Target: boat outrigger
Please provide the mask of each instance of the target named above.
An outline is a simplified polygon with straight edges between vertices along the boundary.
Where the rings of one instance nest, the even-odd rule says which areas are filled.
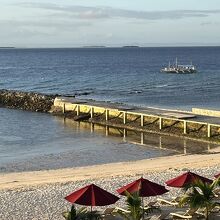
[[[166,67],[160,70],[162,71],[160,72],[171,73],[185,74],[190,73],[196,73],[197,71],[194,65],[192,65],[192,63],[189,65],[179,65],[176,57],[176,61],[175,65],[171,65],[169,61],[169,63],[168,67]]]

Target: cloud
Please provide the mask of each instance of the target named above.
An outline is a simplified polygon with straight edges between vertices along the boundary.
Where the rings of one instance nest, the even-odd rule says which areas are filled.
[[[83,21],[84,22],[76,21],[64,21],[66,22],[53,20],[53,21],[38,20],[36,21],[32,20],[26,21],[28,20],[0,20],[0,36],[3,37],[11,36],[17,37],[48,36],[58,35],[56,34],[61,33],[69,32],[73,33],[82,27],[86,27],[92,25],[90,24],[92,23]]]
[[[157,11],[144,11],[128,10],[116,8],[108,7],[92,7],[72,5],[73,6],[64,6],[55,4],[45,3],[24,3],[26,2],[17,4],[21,7],[26,7],[31,8],[48,10],[52,12],[56,12],[63,13],[63,16],[71,16],[82,19],[96,19],[119,18],[125,18],[149,20],[173,19],[181,19],[191,17],[189,18],[195,17],[193,18],[200,17],[207,17],[213,14],[220,14],[220,9],[214,10],[179,10]]]
[[[83,22],[79,21],[59,21],[55,20],[47,21],[43,20],[28,20],[30,21],[24,20],[0,20],[0,27],[6,26],[9,27],[13,28],[16,27],[34,27],[51,28],[55,27],[60,28],[67,28],[65,29],[71,28],[71,30],[74,26],[74,28],[84,26],[90,26],[91,24],[90,22],[82,21]]]
[[[220,22],[203,22],[199,24],[202,26],[207,26],[216,25],[214,26],[220,25]]]
[[[164,21],[191,18],[199,18],[196,24],[189,25],[189,30],[193,29],[193,33],[188,37],[196,42],[195,36],[199,35],[197,31],[199,25],[209,25],[212,27],[219,25],[216,20],[207,17],[220,14],[220,10],[175,10],[161,11],[127,10],[118,8],[106,7],[93,7],[74,5],[61,5],[49,3],[33,3],[27,2],[14,4],[10,13],[2,13],[0,20],[0,38],[1,42],[22,42],[24,45],[29,44],[44,43],[46,44],[64,42],[66,44],[72,45],[72,43],[78,44],[93,44],[105,42],[115,43],[122,42],[133,42],[160,41],[160,32],[164,25]],[[174,30],[164,31],[165,35],[163,42],[169,42],[176,39],[176,32],[180,32],[180,37],[185,38],[186,34],[182,32],[183,27],[179,25],[177,20]],[[145,24],[150,24],[149,28],[141,28]],[[211,41],[213,37],[211,32],[207,32],[210,36]],[[217,27],[216,34],[217,36]]]
[[[19,3],[18,6],[30,8],[41,9],[48,10],[52,12],[56,12],[63,13],[68,17],[73,16],[77,18],[84,19],[93,19],[108,18],[109,16],[104,9],[104,8],[93,7],[77,6],[62,6],[54,4],[44,3]]]

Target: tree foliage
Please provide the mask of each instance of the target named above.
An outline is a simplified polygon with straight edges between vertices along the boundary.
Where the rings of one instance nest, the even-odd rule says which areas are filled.
[[[211,184],[206,183],[198,180],[189,188],[181,199],[180,201],[180,205],[188,204],[191,208],[200,209],[204,209],[204,215],[206,219],[208,219],[210,211],[215,207],[219,205],[219,203],[215,201],[216,196],[215,191],[219,184],[219,179],[217,179]]]
[[[70,213],[69,211],[67,211],[62,213],[63,217],[67,220],[99,220],[100,218],[100,214],[97,213],[97,211],[93,211],[91,212],[86,210],[88,209],[84,208],[81,208],[77,210],[74,205],[72,205]]]
[[[127,205],[127,209],[129,212],[130,213],[126,213],[120,210],[118,210],[118,214],[124,219],[131,220],[138,220],[142,219],[143,215],[143,211],[141,207],[141,199],[138,192],[131,194],[128,192],[126,192],[127,199],[126,201]]]

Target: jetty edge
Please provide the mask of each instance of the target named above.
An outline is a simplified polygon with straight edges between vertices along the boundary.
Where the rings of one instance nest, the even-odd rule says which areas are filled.
[[[127,130],[133,130],[141,132],[161,134],[161,135],[181,137],[215,143],[220,143],[220,111],[194,108],[190,111],[181,111],[156,108],[132,106],[118,103],[103,102],[99,101],[78,99],[74,97],[63,97],[57,94],[45,94],[33,92],[29,92],[9,90],[0,90],[0,106],[11,108],[38,112],[49,113],[79,121],[85,121],[91,123],[92,127],[95,124],[106,126],[106,133],[109,133],[109,127],[115,127],[121,129],[121,135],[125,137],[127,136]]]
[[[143,132],[154,133],[171,136],[180,136],[192,139],[201,139],[204,141],[216,143],[220,143],[220,111],[215,111],[204,109],[193,108],[192,111],[183,111],[155,108],[132,106],[123,104],[80,99],[67,97],[56,97],[54,101],[54,106],[55,112],[59,112],[65,117],[72,118],[76,120],[81,120],[90,122],[92,124],[97,124],[105,126],[107,134],[109,127],[116,127],[121,129],[123,135],[126,137],[126,130],[133,130]]]

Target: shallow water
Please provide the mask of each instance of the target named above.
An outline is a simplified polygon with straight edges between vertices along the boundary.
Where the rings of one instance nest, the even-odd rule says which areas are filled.
[[[127,131],[127,136],[124,137],[123,130],[115,128],[108,128],[96,125],[92,126],[90,123],[76,122],[72,120],[41,113],[28,112],[10,109],[0,108],[0,141],[0,172],[26,171],[33,170],[54,169],[68,167],[85,166],[90,165],[142,159],[151,158],[175,154],[203,152],[215,147],[215,145],[206,144],[198,142],[189,141],[179,138],[170,138],[152,134],[146,134],[131,131]]]
[[[188,110],[192,107],[202,107],[214,109],[220,109],[220,47],[169,47],[165,48],[89,48],[67,49],[0,49],[0,89],[10,89],[74,95],[75,94],[83,98],[88,98],[146,106],[182,109]],[[128,136],[124,137],[123,131],[110,128],[107,134],[105,127],[96,126],[92,132],[89,124],[78,123],[51,116],[51,115],[0,108],[0,172],[5,172],[23,170],[35,170],[77,166],[142,159],[177,153],[191,153],[204,152],[216,146],[195,141],[189,141],[179,138],[164,137],[157,135],[128,132]],[[166,74],[160,73],[160,69],[176,58],[182,63],[188,63],[192,60],[198,69],[198,74]]]
[[[0,146],[0,167],[1,171],[32,170],[55,168],[74,166],[83,166],[87,165],[122,161],[142,159],[152,157],[169,154],[171,152],[162,152],[159,150],[144,148],[138,145],[125,142],[119,137],[108,138],[102,133],[97,132],[91,133],[90,129],[87,128],[87,125],[79,127],[78,123],[74,122],[70,123],[65,123],[62,118],[58,118],[47,114],[29,112],[0,108],[1,119],[0,120],[0,137],[1,141]]]

